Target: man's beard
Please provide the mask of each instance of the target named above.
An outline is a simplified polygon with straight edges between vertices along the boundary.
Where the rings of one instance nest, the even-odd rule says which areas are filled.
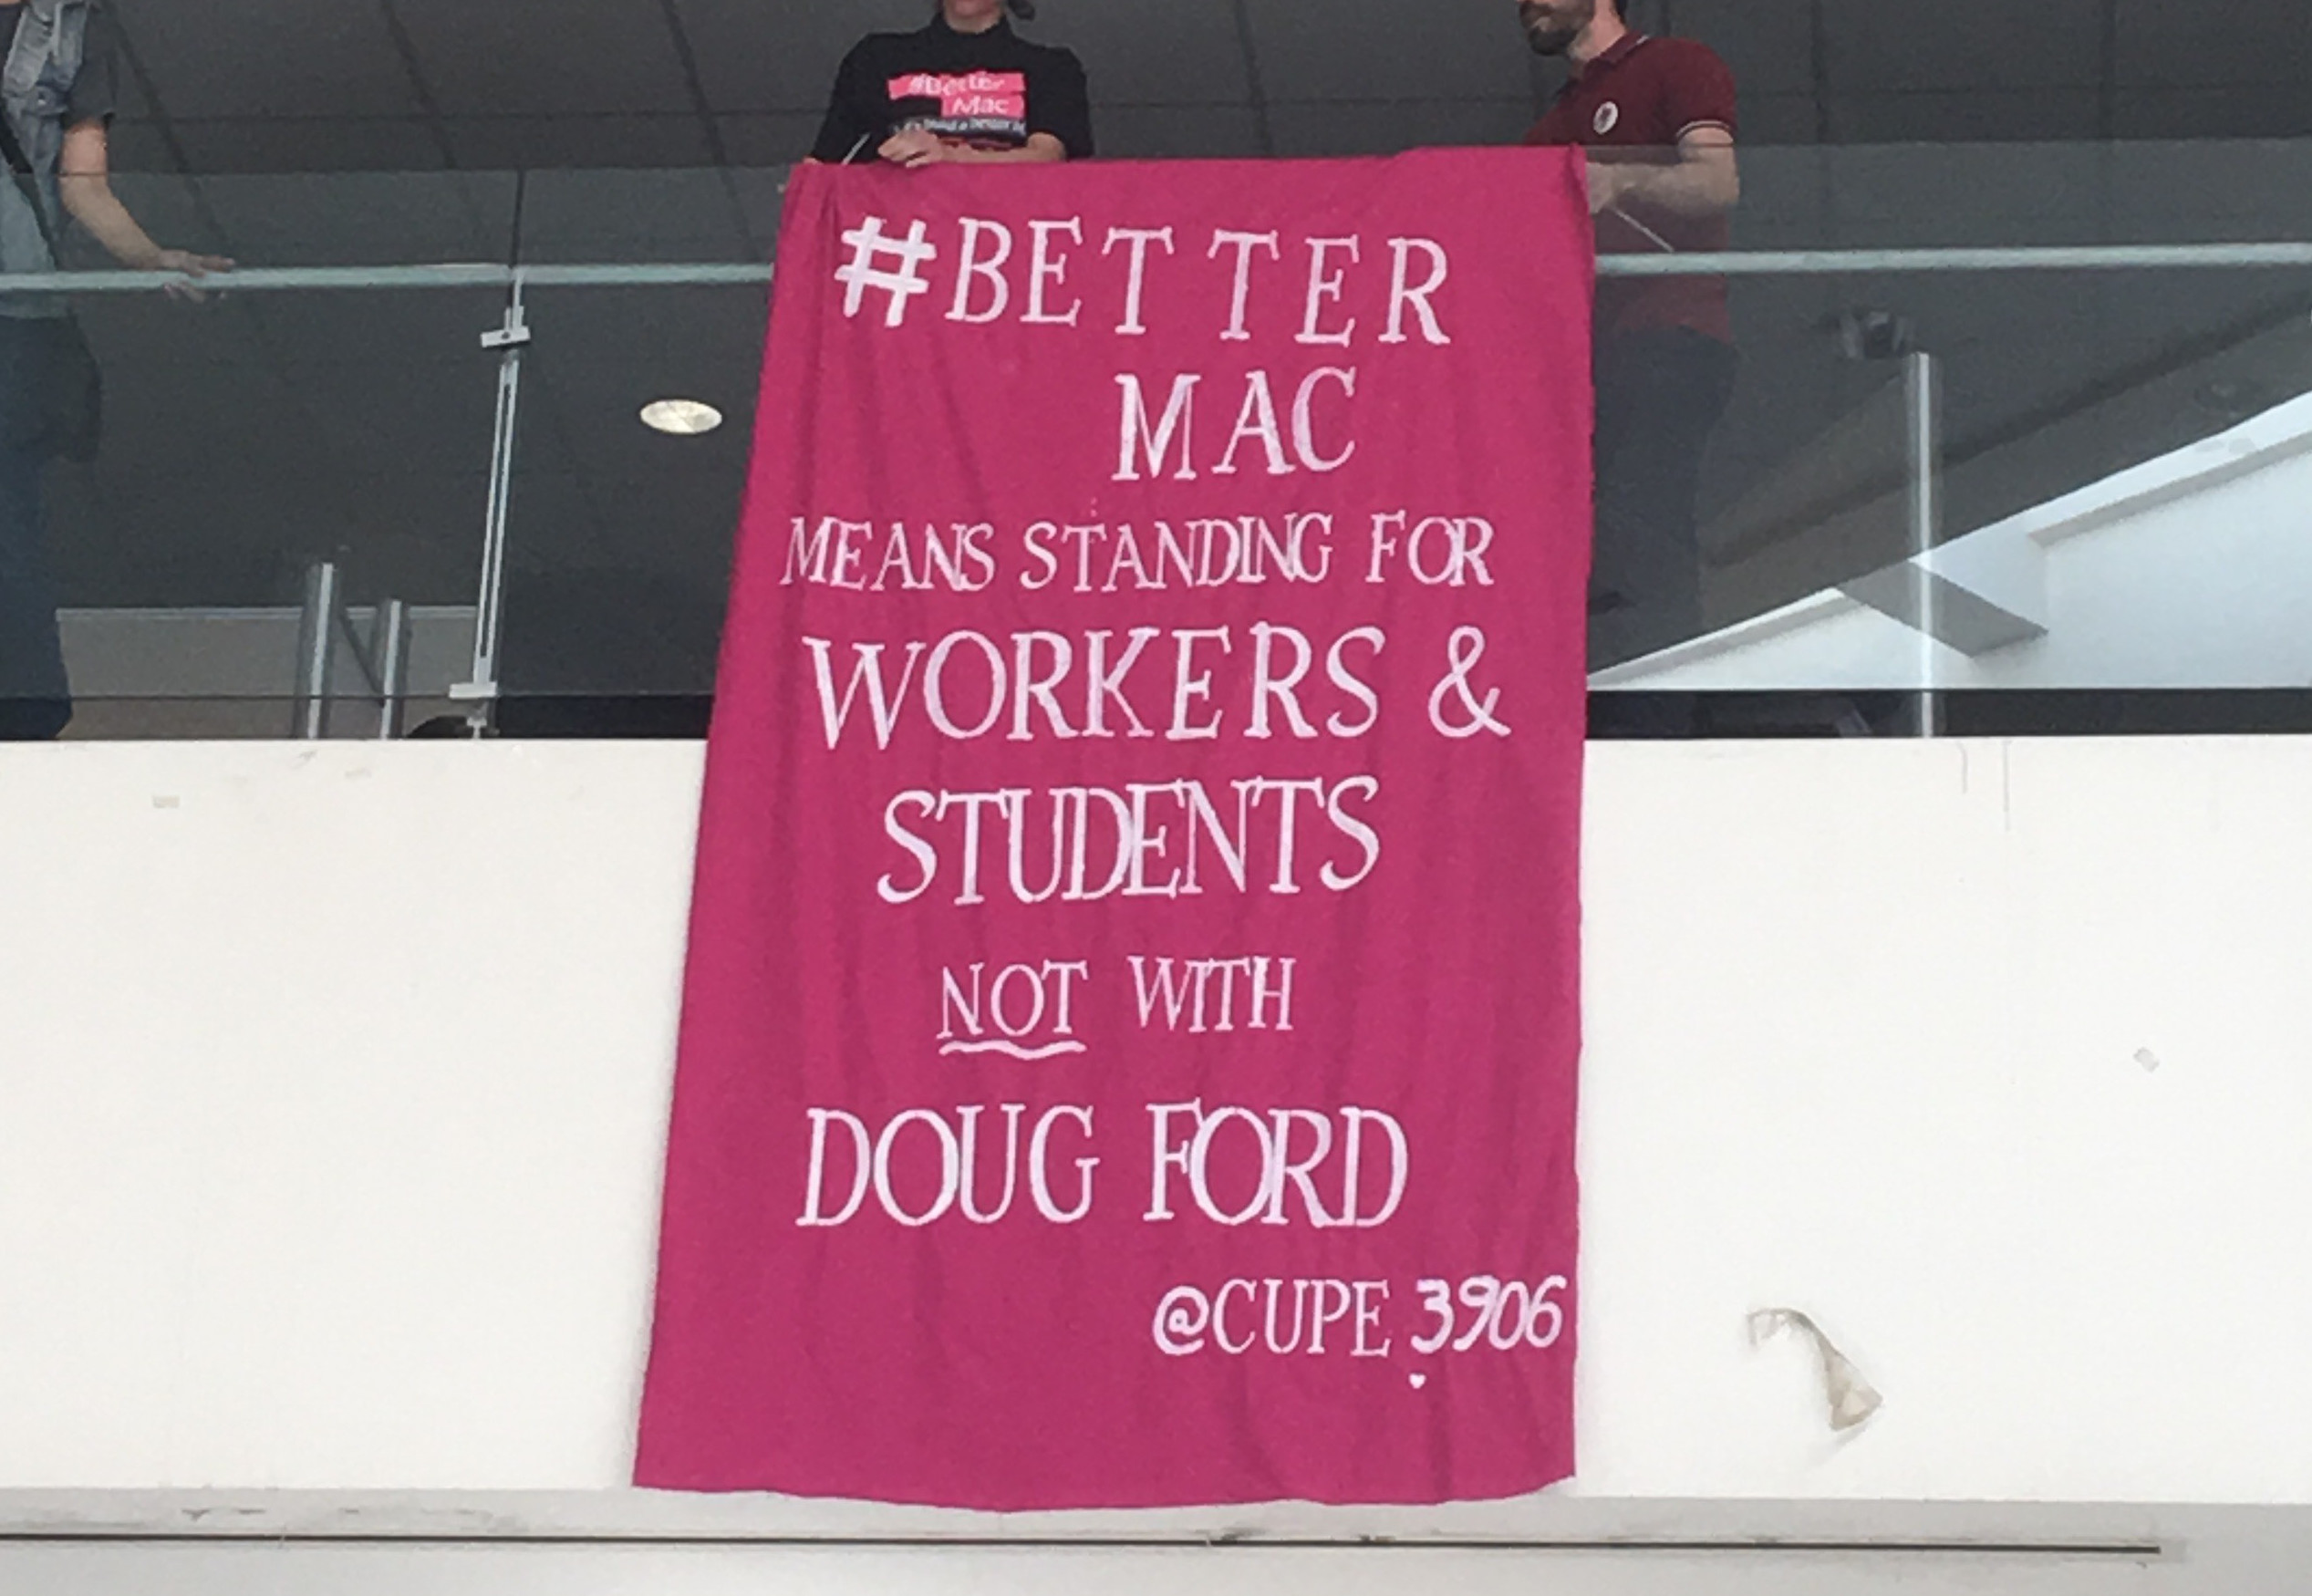
[[[1546,57],[1563,57],[1595,16],[1595,0],[1590,0],[1565,13],[1530,0],[1520,0],[1520,19],[1534,52]]]

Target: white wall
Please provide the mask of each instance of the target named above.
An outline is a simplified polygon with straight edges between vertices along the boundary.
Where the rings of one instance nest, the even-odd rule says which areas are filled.
[[[2312,1206],[2312,1042],[2301,994],[2312,935],[2312,743],[2278,741],[2027,744],[1616,745],[1591,751],[1581,1497],[2312,1503],[2312,1278],[2300,1259]],[[689,745],[93,745],[0,750],[0,1489],[614,1490],[625,1477],[641,1358],[699,761]],[[1845,1444],[1829,1438],[1813,1370],[1795,1346],[1747,1347],[1745,1314],[1781,1303],[1815,1312],[1887,1397],[1882,1414]],[[755,1503],[749,1521],[810,1529],[913,1522],[903,1515]],[[608,1516],[709,1510],[628,1500]],[[20,1523],[47,1497],[0,1499]]]

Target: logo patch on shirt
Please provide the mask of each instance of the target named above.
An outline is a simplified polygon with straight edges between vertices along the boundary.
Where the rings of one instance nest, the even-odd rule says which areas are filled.
[[[977,71],[961,74],[909,73],[891,78],[886,88],[891,100],[934,99],[940,102],[940,119],[958,122],[1024,121],[1027,114],[1027,82],[1025,74]]]
[[[1617,102],[1608,101],[1600,105],[1593,119],[1593,130],[1597,135],[1602,137],[1611,133],[1619,125],[1620,110]]]

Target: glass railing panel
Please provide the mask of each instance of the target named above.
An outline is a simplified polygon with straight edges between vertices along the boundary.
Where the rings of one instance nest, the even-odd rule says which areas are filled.
[[[1701,637],[1636,661],[1605,661],[1601,688],[1664,691],[2297,689],[2312,679],[2304,615],[2312,613],[2312,258],[2301,266],[2089,271],[1913,270],[1740,281],[1733,295],[1743,374],[1714,445],[1699,512],[1705,620]]]
[[[2092,143],[1909,143],[1742,147],[1742,200],[1734,218],[1735,245],[1741,250],[2240,242],[2305,237],[2312,227],[2312,139]]]
[[[515,732],[695,727],[711,693],[732,548],[752,436],[769,296],[760,282],[715,286],[538,288],[528,300],[533,342],[526,356],[507,556],[502,726]],[[709,406],[719,420],[705,432],[666,432],[644,422],[644,409],[661,400]],[[679,700],[651,710],[646,700]]]
[[[2218,620],[2312,599],[2288,540],[2267,523],[2288,492],[2284,462],[2312,371],[2312,252],[2270,250],[2312,235],[2312,140],[2229,144],[1915,145],[1745,149],[1730,247],[1746,260],[1725,284],[1740,378],[1707,442],[1695,517],[1702,597],[1677,641],[1657,627],[1632,637],[1593,617],[1592,662],[1606,690],[1765,692],[2295,688],[2312,679],[2286,640]],[[1611,305],[1667,256],[1713,247],[1687,231],[1650,250],[1639,229],[1611,213],[1601,225],[1626,253],[1604,261],[1601,305]],[[2173,556],[2244,513],[2265,529],[2223,565]],[[2056,528],[2116,523],[2153,528],[2134,540],[2072,542]],[[1633,346],[1602,316],[1601,373]],[[2127,250],[2182,245],[2191,256],[2131,262]],[[1615,499],[1612,465],[1601,454],[1602,509]],[[2084,251],[2060,264],[2015,252]],[[2190,616],[2196,637],[2172,635]]]
[[[122,180],[157,230],[254,269],[470,264],[470,287],[334,293],[234,290],[203,306],[142,295],[87,296],[81,311],[106,372],[109,423],[98,461],[47,471],[54,563],[81,709],[75,732],[289,729],[296,618],[311,566],[331,563],[357,634],[377,598],[416,606],[410,666],[437,696],[410,723],[462,721],[474,704],[441,696],[469,673],[502,354],[480,344],[506,315],[508,268],[527,274],[519,420],[512,456],[497,722],[502,730],[616,730],[620,703],[688,706],[637,727],[693,725],[709,695],[750,438],[767,295],[754,274],[772,248],[784,171],[758,170]],[[2060,272],[1948,252],[2312,241],[2312,140],[2244,143],[1746,148],[1731,248],[1800,257],[1729,279],[1737,379],[1704,455],[1695,510],[1699,605],[1684,630],[1600,654],[1601,690],[1912,697],[1987,689],[2270,689],[2312,682],[2295,635],[2312,586],[2287,505],[2312,498],[2294,473],[2312,378],[2312,262],[2072,263]],[[701,399],[724,418],[710,433],[668,437],[642,425],[644,404]],[[162,677],[139,658],[183,659],[190,648],[206,663]],[[362,680],[348,640],[336,686]]]
[[[521,179],[515,258],[520,264],[766,262],[773,252],[787,167],[668,170],[535,171]]]
[[[284,736],[325,725],[331,735],[376,735],[384,688],[368,679],[383,662],[407,673],[399,719],[406,728],[449,711],[448,689],[470,672],[495,377],[477,336],[497,321],[503,289],[254,292],[223,282],[200,304],[148,292],[78,295],[74,306],[104,381],[103,429],[93,459],[47,463],[37,522],[18,517],[5,535],[21,545],[37,526],[69,680],[73,737]],[[54,684],[18,668],[0,688],[19,718],[48,716]],[[10,608],[14,648],[41,652],[47,602]],[[322,656],[307,615],[308,590],[322,576],[335,618]],[[398,648],[388,648],[379,609],[389,599],[402,606]],[[327,706],[298,712],[301,691]]]
[[[431,171],[246,172],[191,178],[126,172],[114,181],[123,201],[154,237],[233,258],[247,267],[358,267],[465,263],[507,264],[514,252],[526,177],[513,171]],[[74,264],[91,267],[104,263],[82,242],[75,250]]]

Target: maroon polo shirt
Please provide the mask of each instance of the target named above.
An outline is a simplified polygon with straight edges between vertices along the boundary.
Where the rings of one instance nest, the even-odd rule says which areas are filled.
[[[1567,85],[1525,140],[1529,145],[1578,145],[1611,152],[1595,159],[1673,164],[1680,140],[1699,128],[1737,129],[1737,95],[1732,73],[1714,52],[1695,41],[1643,35],[1633,30],[1591,63]],[[1718,278],[1605,278],[1597,286],[1597,330],[1601,340],[1630,332],[1684,327],[1731,343],[1726,284]],[[1597,218],[1597,245],[1601,253],[1718,252],[1730,247],[1731,231],[1727,218],[1686,218],[1631,200]]]

